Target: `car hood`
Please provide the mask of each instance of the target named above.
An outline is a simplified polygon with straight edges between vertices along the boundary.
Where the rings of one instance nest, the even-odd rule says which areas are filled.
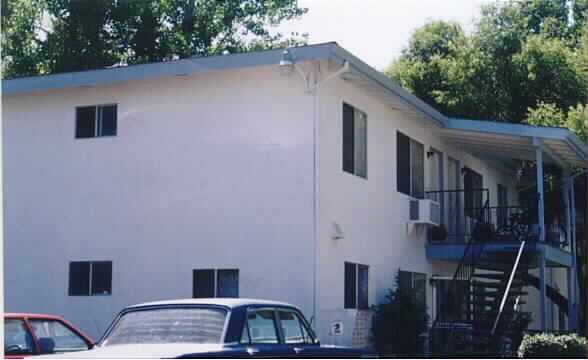
[[[172,358],[180,356],[184,354],[197,353],[203,353],[216,352],[225,349],[221,344],[189,344],[175,343],[173,344],[137,344],[111,345],[103,347],[97,347],[91,350],[41,356],[34,358],[73,359],[104,358]]]

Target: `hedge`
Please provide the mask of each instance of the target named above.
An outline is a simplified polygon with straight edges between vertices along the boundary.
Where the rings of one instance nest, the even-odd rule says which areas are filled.
[[[564,335],[557,335],[542,333],[529,336],[531,335],[525,335],[518,350],[518,357],[523,358],[587,358],[587,345],[586,338],[581,337],[576,334]]]

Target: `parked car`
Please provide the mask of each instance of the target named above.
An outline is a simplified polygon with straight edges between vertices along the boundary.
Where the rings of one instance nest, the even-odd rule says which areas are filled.
[[[87,350],[91,349],[94,345],[94,341],[69,322],[58,316],[34,314],[26,314],[6,313],[4,316],[4,352],[5,358],[24,358],[25,356],[58,353]]]
[[[94,349],[69,355],[72,358],[126,358],[130,357],[151,358],[253,358],[265,357],[276,358],[308,357],[312,358],[323,357],[358,357],[369,354],[363,349],[357,348],[321,345],[300,310],[293,305],[272,301],[230,298],[216,298],[212,299],[191,299],[153,302],[127,307],[119,313]]]

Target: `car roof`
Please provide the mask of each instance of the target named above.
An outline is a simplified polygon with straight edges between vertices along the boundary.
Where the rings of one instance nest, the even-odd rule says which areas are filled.
[[[298,308],[294,305],[283,302],[260,299],[236,298],[189,298],[187,299],[161,300],[163,301],[148,302],[134,305],[126,307],[129,309],[137,307],[152,306],[179,305],[211,305],[224,306],[230,308],[234,308],[244,306],[258,305],[267,306],[284,306]]]
[[[5,313],[4,316],[6,318],[21,318],[25,317],[30,318],[40,318],[49,319],[60,320],[64,320],[63,317],[59,316],[43,314],[25,313]]]

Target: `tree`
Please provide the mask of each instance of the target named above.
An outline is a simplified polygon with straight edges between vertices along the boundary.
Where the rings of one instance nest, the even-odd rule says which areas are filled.
[[[302,16],[308,10],[297,6],[297,0],[76,0],[7,0],[2,3],[3,33],[2,37],[4,78],[100,68],[115,65],[163,61],[196,56],[205,56],[246,51],[252,49],[265,49],[283,45],[296,45],[306,43],[306,37],[293,34],[289,37],[271,33],[269,28],[283,21]],[[43,24],[47,24],[47,29],[41,29]]]
[[[418,355],[422,355],[423,347],[423,340],[421,335],[427,331],[427,326],[429,318],[426,309],[426,305],[419,301],[413,288],[407,287],[404,283],[400,281],[400,269],[397,273],[395,281],[395,289],[389,291],[385,301],[373,308],[374,312],[372,319],[372,330],[374,346],[379,353],[385,355],[389,355],[393,354],[402,357],[406,357]]]

